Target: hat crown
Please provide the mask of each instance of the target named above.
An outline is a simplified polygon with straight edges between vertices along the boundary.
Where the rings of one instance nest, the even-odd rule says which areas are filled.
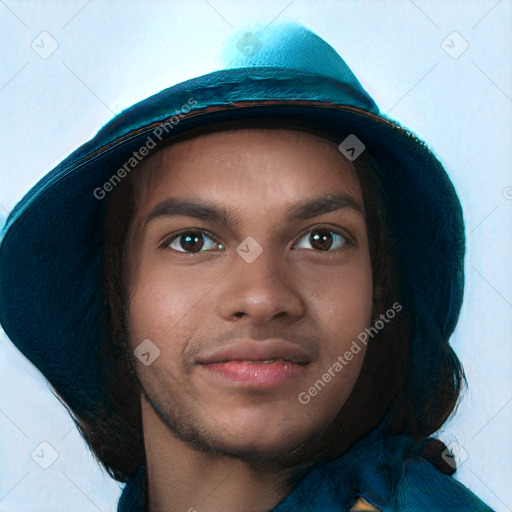
[[[361,85],[346,63],[340,56],[327,42],[305,27],[296,23],[281,23],[265,28],[259,25],[237,32],[224,49],[223,59],[227,65],[225,69],[272,67],[293,70],[326,77],[339,82],[350,84],[353,88],[363,90]]]

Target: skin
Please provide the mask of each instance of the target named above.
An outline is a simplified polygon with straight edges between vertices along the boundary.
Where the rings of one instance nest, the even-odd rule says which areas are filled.
[[[299,468],[306,468],[314,453],[316,439],[333,421],[352,390],[363,362],[364,348],[307,404],[302,404],[297,397],[312,386],[351,345],[359,333],[371,324],[372,274],[364,212],[347,207],[305,219],[287,221],[285,210],[304,200],[336,194],[347,194],[364,210],[361,189],[353,165],[342,156],[334,143],[311,134],[290,130],[247,129],[216,132],[185,141],[160,151],[146,161],[139,177],[150,171],[151,177],[138,187],[136,215],[129,232],[129,298],[128,325],[132,350],[148,338],[161,352],[148,367],[136,359],[138,376],[144,390],[141,400],[149,489],[149,511],[267,511],[288,496],[293,487],[288,478]],[[250,338],[264,343],[270,336],[305,347],[313,360],[299,377],[268,389],[247,389],[210,373],[192,362],[200,351]],[[237,216],[238,222],[229,227],[215,221],[180,215],[162,215],[145,222],[157,205],[170,198],[211,203],[226,209],[228,220]],[[249,264],[235,250],[248,237],[254,238],[264,251]],[[184,248],[202,250],[185,252],[177,232],[203,230],[204,238]],[[316,228],[327,228],[327,246],[310,239]]]

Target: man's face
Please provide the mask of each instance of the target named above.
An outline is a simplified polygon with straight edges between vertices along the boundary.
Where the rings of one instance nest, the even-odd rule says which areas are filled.
[[[334,420],[353,388],[364,357],[364,346],[336,372],[332,367],[370,323],[372,303],[372,274],[360,183],[352,166],[339,152],[335,144],[314,135],[294,131],[253,129],[224,131],[201,136],[163,150],[152,158],[158,167],[157,177],[140,189],[136,217],[130,231],[129,316],[130,345],[133,351],[146,339],[160,349],[160,355],[148,366],[137,361],[137,372],[143,388],[162,421],[178,437],[192,445],[242,457],[281,457],[287,452],[309,442]],[[331,378],[321,378],[330,369]],[[308,392],[316,384],[316,392]]]

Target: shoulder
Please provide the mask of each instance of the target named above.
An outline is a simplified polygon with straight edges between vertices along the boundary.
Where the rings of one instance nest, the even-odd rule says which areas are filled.
[[[338,459],[320,461],[305,475],[287,498],[271,512],[301,512],[337,510],[384,512],[494,512],[490,508],[462,484],[450,476],[441,472],[430,462],[414,453],[414,440],[408,436],[395,436],[383,439],[368,435]]]
[[[461,512],[493,512],[491,508],[482,501],[464,485],[451,476],[444,474],[429,462],[423,459],[411,461],[405,461],[403,476],[399,479],[396,491],[396,504],[398,510],[411,511],[424,511],[438,512],[450,510]]]
[[[364,508],[367,502],[381,512],[444,512],[448,511],[467,512],[494,512],[490,508],[465,486],[453,477],[440,471],[437,467],[423,457],[414,454],[414,440],[408,436],[395,436],[385,439],[366,439],[352,450],[331,464],[329,474],[324,474],[338,491],[334,494],[340,493],[342,488],[348,485],[355,493],[355,497],[364,501],[360,504],[361,508],[355,508],[352,510],[375,510],[375,508]]]

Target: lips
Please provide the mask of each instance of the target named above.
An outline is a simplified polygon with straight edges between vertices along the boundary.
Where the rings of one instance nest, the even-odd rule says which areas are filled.
[[[215,382],[228,382],[234,385],[249,388],[267,389],[276,387],[296,378],[303,378],[307,367],[314,359],[304,347],[281,340],[274,340],[259,342],[251,340],[246,340],[227,346],[215,348],[200,354],[196,359],[195,363]]]
[[[312,362],[312,357],[304,347],[281,340],[275,339],[274,340],[262,341],[245,340],[222,347],[218,347],[199,354],[194,363],[204,365],[219,363],[226,363],[232,361],[241,361],[249,364],[253,363],[260,364],[271,364],[278,361],[282,361],[299,365],[306,365]]]

